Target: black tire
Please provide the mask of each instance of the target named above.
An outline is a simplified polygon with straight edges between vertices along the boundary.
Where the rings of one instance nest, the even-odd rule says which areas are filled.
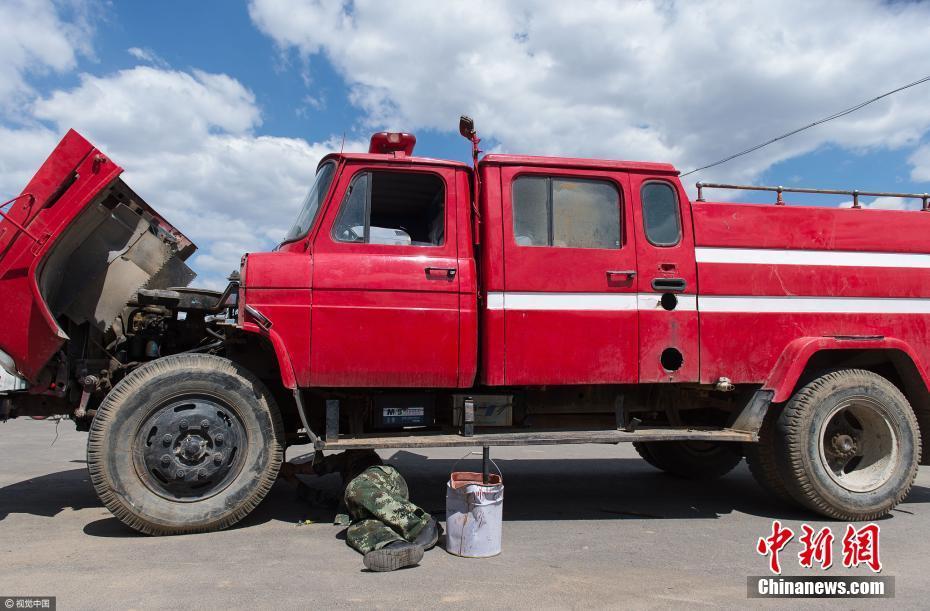
[[[632,445],[641,458],[650,464],[652,464],[652,457],[649,451],[647,443],[643,442],[633,442]]]
[[[664,441],[662,442],[634,442],[633,446],[643,459],[656,468],[678,477],[688,479],[712,479],[720,477],[734,469],[743,459],[737,444],[696,441]]]
[[[777,468],[790,496],[807,508],[828,517],[846,521],[872,520],[886,515],[907,496],[916,476],[921,444],[920,433],[914,413],[906,398],[896,386],[882,376],[869,371],[851,369],[828,373],[812,381],[796,392],[775,420],[774,445]]]
[[[779,500],[796,506],[796,502],[789,492],[777,468],[775,453],[775,421],[781,412],[781,406],[770,406],[765,416],[759,432],[759,442],[744,444],[744,452],[749,470],[757,482],[764,489]]]
[[[102,503],[127,526],[149,535],[166,535],[213,531],[235,524],[256,507],[273,485],[284,455],[284,429],[278,409],[264,385],[250,373],[228,359],[201,354],[182,354],[159,359],[141,366],[116,385],[100,406],[89,431],[87,462],[92,483]]]

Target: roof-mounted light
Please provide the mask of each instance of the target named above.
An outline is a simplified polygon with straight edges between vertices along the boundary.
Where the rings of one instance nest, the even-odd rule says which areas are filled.
[[[380,132],[372,135],[370,142],[369,153],[388,154],[401,151],[407,156],[411,156],[413,152],[416,142],[416,138],[413,134],[402,132]]]

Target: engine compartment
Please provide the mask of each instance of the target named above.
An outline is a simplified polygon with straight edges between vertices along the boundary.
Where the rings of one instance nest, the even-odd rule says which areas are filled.
[[[23,416],[44,417],[64,413],[75,419],[79,428],[85,428],[94,415],[94,409],[118,381],[141,364],[166,355],[192,351],[209,352],[220,350],[225,337],[218,325],[236,314],[221,312],[223,304],[235,303],[233,283],[226,293],[205,289],[186,288],[196,275],[184,262],[196,248],[186,237],[171,230],[123,181],[118,179],[89,203],[62,233],[39,266],[36,277],[39,293],[58,325],[64,344],[40,372],[38,382],[1,397],[0,418]]]

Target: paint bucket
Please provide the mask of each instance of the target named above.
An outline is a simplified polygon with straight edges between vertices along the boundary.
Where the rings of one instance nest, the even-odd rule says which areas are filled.
[[[483,483],[482,473],[453,471],[447,484],[446,505],[446,550],[451,554],[463,557],[479,558],[495,556],[501,553],[502,523],[502,514],[504,491],[501,474],[498,467],[498,473],[489,474],[488,484]]]

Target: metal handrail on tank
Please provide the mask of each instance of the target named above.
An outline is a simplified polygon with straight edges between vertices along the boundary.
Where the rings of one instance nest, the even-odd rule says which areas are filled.
[[[918,199],[922,201],[922,211],[930,211],[930,194],[926,193],[870,192],[872,191],[818,189],[794,187],[770,186],[737,185],[717,183],[697,182],[698,197],[696,201],[706,201],[703,196],[703,189],[708,188],[761,191],[768,191],[777,193],[776,205],[786,205],[781,194],[786,193],[799,193],[841,195],[850,195],[854,198],[852,208],[857,209],[862,207],[859,202],[859,196],[876,197],[891,197],[909,199]]]

